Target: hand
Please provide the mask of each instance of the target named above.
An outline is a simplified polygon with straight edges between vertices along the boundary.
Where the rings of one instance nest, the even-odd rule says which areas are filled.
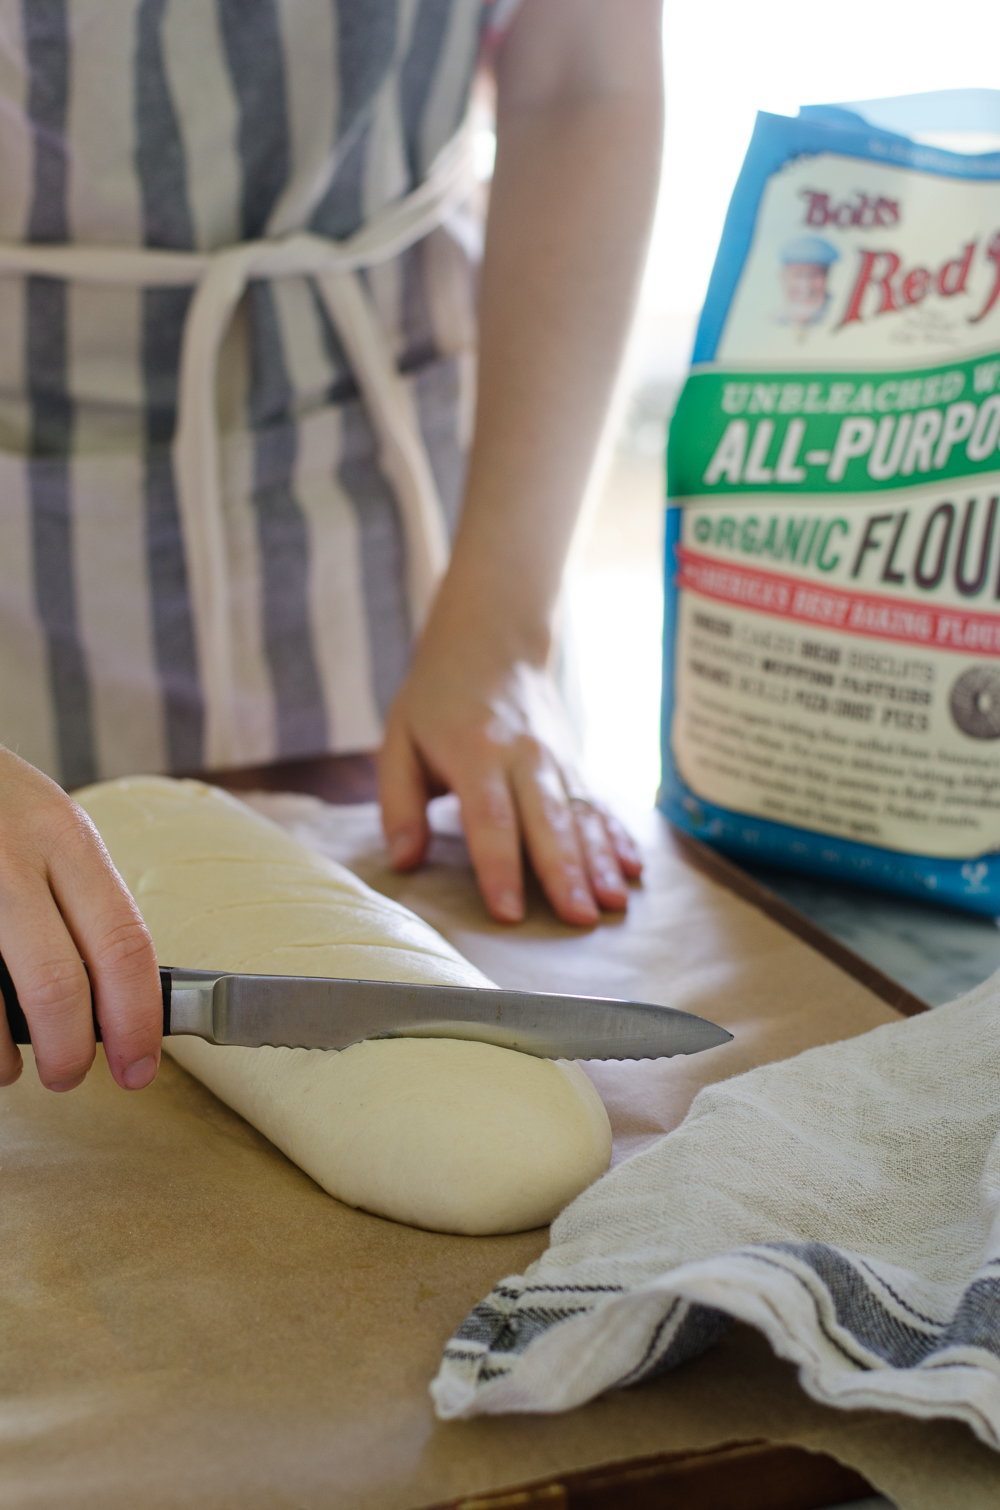
[[[431,837],[425,809],[430,798],[452,790],[459,798],[470,855],[486,903],[495,919],[513,924],[523,917],[522,843],[557,915],[567,923],[584,926],[596,923],[600,907],[617,912],[627,907],[627,879],[639,876],[642,865],[633,841],[612,814],[587,796],[569,753],[570,741],[558,695],[547,673],[524,663],[488,669],[467,654],[459,658],[426,651],[417,655],[413,670],[390,710],[380,762],[380,794],[384,827],[393,866],[398,870],[414,869],[424,857]]]
[[[524,0],[496,52],[497,145],[480,288],[476,416],[462,507],[449,567],[433,604],[411,672],[389,713],[382,760],[381,797],[385,830],[396,868],[416,866],[427,849],[427,798],[449,789],[458,794],[471,856],[487,904],[495,918],[514,923],[523,915],[522,843],[558,915],[570,924],[594,924],[601,906],[620,910],[627,902],[625,879],[641,871],[635,847],[610,815],[588,799],[567,749],[557,697],[545,669],[566,556],[634,308],[656,196],[662,135],[661,0],[631,0],[625,9],[602,0]]]
[[[40,1080],[52,1091],[72,1090],[83,1080],[95,1057],[91,987],[108,1062],[116,1082],[125,1089],[142,1089],[157,1075],[162,1028],[162,1000],[153,944],[137,908],[88,816],[52,781],[6,750],[0,750],[0,950],[10,970],[29,1027]],[[0,1087],[13,1083],[21,1074],[22,1060],[0,1009]]]

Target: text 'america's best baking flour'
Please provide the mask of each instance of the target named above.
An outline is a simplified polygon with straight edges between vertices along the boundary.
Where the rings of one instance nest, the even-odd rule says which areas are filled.
[[[725,850],[997,914],[1000,899],[1000,153],[968,155],[917,142],[911,132],[963,126],[992,107],[1000,127],[1000,97],[976,91],[849,107],[812,107],[791,118],[761,115],[732,200],[696,341],[692,369],[672,423],[669,442],[662,808],[674,821]]]

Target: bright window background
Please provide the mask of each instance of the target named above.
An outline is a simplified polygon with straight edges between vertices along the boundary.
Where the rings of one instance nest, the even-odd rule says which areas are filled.
[[[1000,88],[1000,3],[996,0],[966,0],[951,9],[929,2],[901,7],[884,0],[840,0],[833,6],[799,0],[721,0],[701,5],[668,0],[664,39],[667,86],[667,134],[660,199],[640,308],[626,369],[615,444],[596,508],[583,528],[569,576],[567,596],[576,656],[587,765],[598,788],[631,802],[651,803],[658,779],[660,637],[662,618],[661,548],[664,425],[681,383],[727,208],[758,110],[795,115],[800,104],[842,102],[950,88]]]

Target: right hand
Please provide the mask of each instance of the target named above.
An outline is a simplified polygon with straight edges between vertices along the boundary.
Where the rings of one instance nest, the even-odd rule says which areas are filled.
[[[92,993],[108,1063],[115,1081],[124,1089],[142,1089],[154,1079],[159,1064],[163,1010],[154,946],[139,912],[90,819],[56,784],[7,750],[0,749],[0,952],[7,964],[29,1027],[39,1078],[52,1091],[72,1090],[84,1080],[96,1053],[91,1004]],[[11,1037],[0,1002],[0,1087],[12,1084],[21,1074],[22,1059]]]

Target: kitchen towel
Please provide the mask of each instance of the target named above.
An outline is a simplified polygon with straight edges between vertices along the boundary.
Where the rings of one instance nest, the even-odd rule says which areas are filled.
[[[553,1224],[549,1250],[522,1275],[505,1279],[471,1312],[448,1344],[432,1392],[440,1417],[567,1410],[603,1392],[648,1379],[705,1351],[735,1317],[762,1330],[778,1356],[796,1363],[803,1388],[819,1402],[845,1409],[875,1409],[963,1420],[994,1450],[1000,1445],[1000,972],[968,995],[925,1015],[757,1069],[701,1090],[680,1127],[618,1167],[575,1200]]]

